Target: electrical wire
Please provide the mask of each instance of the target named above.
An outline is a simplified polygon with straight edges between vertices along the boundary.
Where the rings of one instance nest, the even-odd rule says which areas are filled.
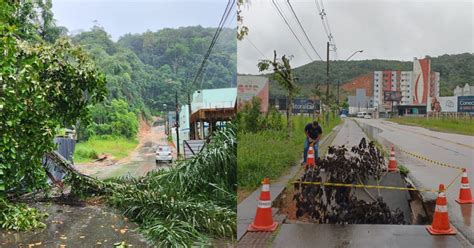
[[[315,48],[313,44],[307,34],[300,21],[289,0],[287,0],[287,3],[290,8],[290,9],[293,14],[293,15],[297,21],[297,24],[298,22],[300,28],[303,32],[306,38],[313,50],[319,58],[321,60],[323,60]]]
[[[193,79],[192,84],[194,85],[197,81],[202,75],[204,68],[205,70],[206,63],[219,36],[222,31],[223,27],[226,22],[228,18],[230,13],[234,7],[235,3],[235,0],[229,0],[222,16],[217,29],[216,30],[209,46],[209,47],[197,72]],[[201,83],[201,88],[202,86],[202,81]]]
[[[300,45],[303,49],[310,60],[313,61],[312,57],[309,54],[307,50],[302,43],[299,38],[294,31],[289,23],[280,9],[280,8],[276,2],[274,1],[276,0],[272,0],[272,2],[274,6],[277,10],[280,16],[284,21],[285,23],[288,27]]]
[[[322,0],[315,0],[315,4],[321,19],[323,27],[330,43],[333,49],[333,51],[335,54],[336,60],[337,58],[337,48],[334,36],[332,33],[326,11]]]

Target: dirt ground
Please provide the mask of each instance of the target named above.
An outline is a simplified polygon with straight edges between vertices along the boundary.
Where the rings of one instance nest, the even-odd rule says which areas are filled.
[[[104,178],[127,175],[136,176],[142,176],[150,171],[158,169],[165,169],[169,168],[170,164],[156,164],[155,159],[155,152],[158,145],[166,145],[167,141],[164,126],[162,125],[152,126],[144,120],[140,120],[140,126],[138,134],[139,145],[126,157],[117,161],[112,157],[108,157],[102,161],[98,161],[90,163],[78,164],[75,165],[78,170],[85,174],[98,177],[99,178]],[[156,117],[154,121],[156,123],[157,119]]]

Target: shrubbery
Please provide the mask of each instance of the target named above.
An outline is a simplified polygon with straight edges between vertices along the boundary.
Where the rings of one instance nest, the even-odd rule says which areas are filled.
[[[128,103],[123,100],[114,99],[109,103],[98,104],[90,107],[90,110],[92,121],[87,127],[81,127],[79,130],[80,140],[86,140],[93,136],[98,135],[96,136],[109,135],[123,137],[130,139],[134,138],[138,131],[139,126],[138,117],[138,110],[132,108]]]

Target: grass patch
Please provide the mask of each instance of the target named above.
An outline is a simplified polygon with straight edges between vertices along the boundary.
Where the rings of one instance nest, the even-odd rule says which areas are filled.
[[[138,144],[138,140],[132,140],[121,137],[107,136],[95,136],[97,137],[92,137],[87,141],[78,143],[76,146],[74,156],[74,163],[84,163],[92,161],[98,158],[99,154],[110,154],[116,159],[120,159],[126,157],[131,151],[135,149]]]
[[[305,138],[304,129],[305,125],[313,120],[309,117],[294,116],[293,121],[294,125],[293,138],[288,140],[285,131],[266,130],[254,133],[246,133],[240,132],[238,135],[238,142],[237,151],[238,155],[237,164],[237,175],[239,190],[249,191],[259,186],[261,181],[265,177],[272,179],[276,179],[287,173],[290,167],[296,163],[302,158]],[[340,118],[337,116],[330,118],[329,122],[325,125],[321,125],[323,130],[323,137],[329,134],[334,127],[340,123]]]
[[[389,120],[401,124],[417,126],[427,128],[431,130],[443,132],[453,133],[474,136],[474,121],[467,119],[447,119],[449,118],[441,119],[428,119],[424,117],[402,117],[400,118],[394,118]]]

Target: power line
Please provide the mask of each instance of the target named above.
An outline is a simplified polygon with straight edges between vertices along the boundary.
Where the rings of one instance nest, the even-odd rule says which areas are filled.
[[[272,0],[273,5],[274,5],[278,12],[280,16],[284,21],[294,36],[297,40],[300,45],[303,49],[310,60],[313,61],[312,57],[311,57],[306,49],[294,31],[291,26],[288,22],[284,15],[275,1],[276,0]]]
[[[293,15],[296,19],[299,25],[299,26],[303,32],[306,38],[313,50],[319,58],[321,60],[323,60],[315,48],[308,36],[302,25],[293,8],[289,0],[287,0],[287,3],[290,8]]]
[[[232,0],[229,0],[219,23],[219,25],[215,32],[210,45],[208,49],[194,78],[193,79],[192,84],[195,84],[199,77],[202,76],[202,73],[207,61],[218,38],[229,15],[235,4],[235,0],[231,1]],[[201,82],[201,86],[202,88],[202,84]]]
[[[206,63],[209,58],[211,54],[213,48],[217,42],[218,39],[228,18],[230,13],[231,13],[233,8],[235,4],[235,0],[234,0],[231,5],[230,9],[228,9],[227,14],[225,11],[226,14],[223,21],[222,20],[222,24],[219,26],[217,35],[216,37],[211,44],[212,47],[210,49],[207,55],[206,61]],[[207,71],[207,65],[208,64],[204,63],[204,69],[200,76],[201,80],[200,86],[201,90],[204,82],[204,76]]]
[[[333,50],[335,53],[337,59],[337,48],[334,36],[333,36],[329,23],[326,11],[322,0],[315,0],[316,7],[320,16],[322,23],[323,27],[328,38],[331,46],[333,47]]]
[[[248,36],[245,38],[262,56],[264,59],[265,55],[260,51],[262,50],[258,49],[256,45],[250,40]]]

